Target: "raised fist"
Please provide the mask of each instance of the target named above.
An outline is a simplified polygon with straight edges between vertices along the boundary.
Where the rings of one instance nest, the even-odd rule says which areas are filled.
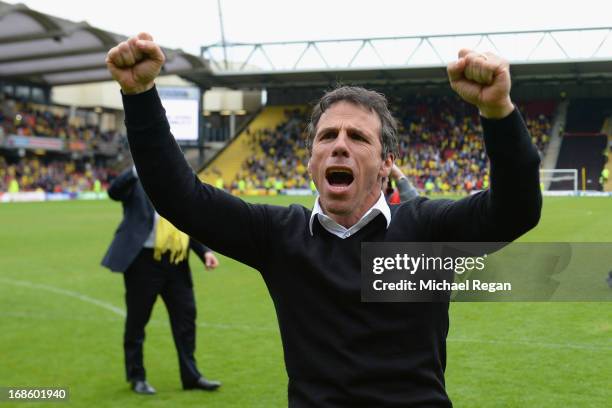
[[[107,67],[113,78],[119,83],[124,94],[135,94],[144,92],[150,89],[154,86],[154,80],[158,75],[165,61],[165,57],[159,46],[153,42],[152,36],[147,33],[141,33],[121,43],[111,49],[108,53],[106,59]]]
[[[448,75],[452,89],[465,101],[478,107],[482,116],[487,118],[496,119],[505,117],[515,110],[510,98],[511,82],[509,68],[509,62],[491,53],[482,54],[468,49],[461,49],[458,60],[449,64],[447,68]]]

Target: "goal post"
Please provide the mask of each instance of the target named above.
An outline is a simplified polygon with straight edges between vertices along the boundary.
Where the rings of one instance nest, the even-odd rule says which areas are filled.
[[[543,192],[553,195],[560,194],[569,194],[578,195],[578,169],[540,169],[540,180]]]

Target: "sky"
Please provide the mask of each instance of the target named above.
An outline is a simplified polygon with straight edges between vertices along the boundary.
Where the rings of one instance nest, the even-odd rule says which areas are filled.
[[[235,42],[262,42],[292,40],[307,40],[463,33],[561,28],[612,27],[612,11],[606,9],[606,2],[599,0],[563,1],[537,0],[488,1],[432,0],[405,1],[393,0],[254,0],[221,0],[226,41]],[[201,46],[216,43],[221,39],[217,0],[174,0],[170,1],[112,0],[85,1],[81,0],[21,0],[25,5],[38,11],[75,21],[85,21],[102,29],[125,35],[133,35],[141,31],[151,32],[157,42],[166,47],[179,48],[199,56]]]

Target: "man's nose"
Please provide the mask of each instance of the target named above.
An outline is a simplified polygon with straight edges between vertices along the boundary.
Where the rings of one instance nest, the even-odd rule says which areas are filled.
[[[341,130],[337,137],[336,137],[332,152],[332,157],[339,156],[349,157],[348,138],[347,133],[343,130]]]

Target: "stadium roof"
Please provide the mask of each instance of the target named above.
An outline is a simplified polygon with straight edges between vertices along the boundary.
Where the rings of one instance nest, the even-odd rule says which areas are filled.
[[[214,73],[213,81],[218,85],[238,87],[264,86],[269,88],[305,85],[325,85],[340,79],[344,82],[381,83],[401,83],[446,82],[446,64],[456,58],[459,48],[468,47],[481,52],[491,51],[510,59],[514,78],[519,80],[594,81],[612,81],[612,27],[595,27],[593,28],[518,31],[419,36],[308,41],[293,41],[262,43],[220,43],[201,48],[201,55],[208,60]],[[198,74],[186,76],[197,83],[211,78],[199,78]]]
[[[127,37],[109,32],[92,26],[85,22],[77,23],[35,11],[22,4],[10,4],[0,1],[0,79],[18,80],[51,86],[69,84],[98,82],[111,79],[104,62],[108,50]],[[210,72],[205,61],[201,58],[181,51],[163,48],[167,58],[163,73],[179,75],[186,72],[199,72],[200,78],[205,78]]]
[[[513,77],[518,81],[549,81],[610,84],[612,80],[612,27],[598,27],[581,29],[527,31],[424,36],[260,43],[224,43],[203,47],[200,57],[177,50],[163,48],[167,58],[162,74],[177,74],[203,87],[222,86],[233,88],[257,88],[324,87],[335,82],[371,84],[446,84],[445,63],[455,58],[457,48],[467,46],[480,51],[493,50],[511,60]],[[77,23],[35,11],[22,4],[11,4],[0,1],[0,78],[50,86],[104,81],[111,79],[103,61],[108,50],[126,37],[93,27],[86,22]]]
[[[202,76],[198,73],[188,73],[182,76],[196,83],[211,84],[233,88],[284,88],[300,86],[327,86],[338,81],[345,83],[378,85],[393,84],[447,84],[446,67],[434,66],[378,68],[331,69],[292,71],[271,71],[239,73],[215,73],[213,77],[208,76]],[[610,61],[595,61],[567,62],[561,61],[542,63],[513,63],[511,67],[514,80],[525,82],[538,81],[608,83],[612,82],[612,60]]]

